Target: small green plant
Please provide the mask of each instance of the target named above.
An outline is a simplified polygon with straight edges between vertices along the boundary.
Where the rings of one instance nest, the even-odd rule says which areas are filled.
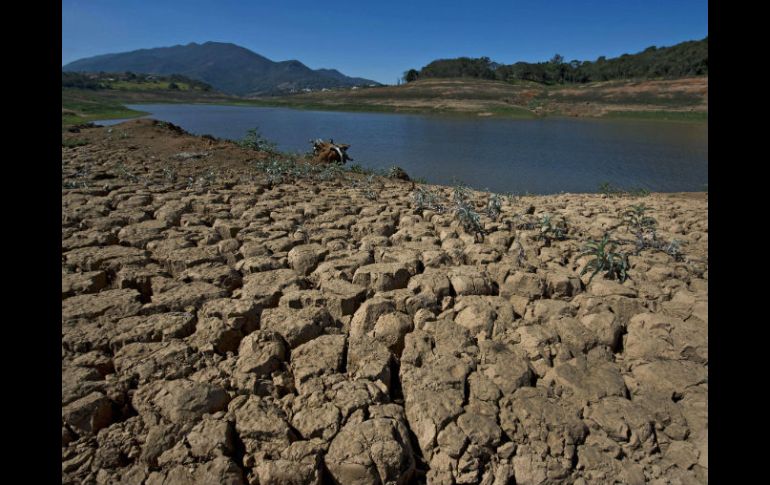
[[[133,183],[139,183],[139,177],[128,169],[126,165],[122,162],[117,164],[116,169],[117,175],[121,178],[123,178]]]
[[[218,176],[218,172],[213,168],[210,168],[204,172],[197,177],[192,176],[188,177],[188,181],[187,188],[190,189],[197,187],[204,188],[213,184],[216,180]]]
[[[537,237],[540,239],[545,240],[549,245],[552,240],[565,240],[568,230],[566,220],[562,217],[555,217],[549,214],[544,214],[540,221],[540,232]]]
[[[497,193],[490,195],[485,212],[495,222],[501,213],[502,207],[502,201],[500,196]]]
[[[271,153],[277,153],[277,144],[269,140],[262,136],[258,128],[254,128],[247,131],[247,135],[241,140],[238,143],[241,147],[257,151],[261,151]]]
[[[419,178],[414,178],[413,181],[417,184],[423,184],[421,185],[427,184],[427,179],[426,179],[423,177],[417,177]]]
[[[390,167],[386,170],[385,175],[387,178],[394,179],[409,181],[411,180],[407,173],[403,169],[395,165]]]
[[[480,216],[475,210],[470,200],[470,190],[467,186],[460,184],[456,184],[453,190],[452,202],[454,206],[453,209],[455,216],[462,226],[466,233],[473,234],[476,239],[483,239],[484,235],[484,230],[480,220]]]
[[[635,188],[629,189],[628,194],[632,196],[639,197],[646,197],[650,195],[651,193],[648,189],[639,187],[641,188]]]
[[[255,165],[257,170],[266,174],[268,183],[272,185],[283,183],[293,169],[292,165],[289,161],[276,158],[270,158],[270,159],[258,161]]]
[[[675,261],[679,262],[684,261],[684,255],[681,248],[681,242],[675,239],[669,243],[664,245],[662,249],[665,253],[672,257]]]
[[[88,181],[87,179],[90,173],[90,165],[83,165],[69,178],[65,177],[64,171],[62,171],[62,187],[68,189],[88,188]]]
[[[454,210],[456,217],[466,232],[477,237],[482,236],[483,238],[484,230],[480,220],[480,215],[467,204],[456,206]]]
[[[431,210],[442,214],[446,209],[445,203],[442,198],[438,193],[428,190],[423,187],[419,187],[411,194],[415,209],[421,213],[425,210]]]
[[[176,169],[172,167],[166,167],[164,168],[163,169],[163,176],[165,180],[172,183],[176,182],[178,175]]]
[[[213,168],[209,168],[199,179],[203,187],[204,186],[208,186],[213,184],[216,180],[218,176],[218,172]]]
[[[623,194],[623,190],[607,181],[600,183],[598,189],[600,193],[608,197],[619,196]]]
[[[322,181],[328,181],[336,179],[340,177],[344,173],[344,169],[340,165],[336,164],[329,164],[324,166],[318,175],[318,179]]]
[[[605,277],[611,279],[616,279],[623,283],[627,278],[627,272],[629,265],[627,255],[621,253],[615,252],[618,242],[610,239],[608,234],[605,234],[601,241],[589,241],[584,248],[584,252],[580,256],[593,256],[580,273],[581,276],[590,270],[594,270],[589,279],[589,284],[597,273],[604,272]]]
[[[356,163],[354,164],[353,164],[348,167],[348,171],[355,173],[362,174],[366,173],[364,167],[357,163]]]
[[[624,223],[636,238],[637,254],[642,250],[649,247],[655,247],[657,243],[657,221],[645,213],[650,209],[644,204],[630,205],[623,213],[623,217]]]
[[[466,186],[458,183],[454,186],[453,190],[452,201],[455,204],[465,203],[469,197],[470,193],[470,189]]]
[[[520,200],[521,197],[517,194],[513,192],[508,191],[503,194],[508,202],[508,203],[512,205]]]

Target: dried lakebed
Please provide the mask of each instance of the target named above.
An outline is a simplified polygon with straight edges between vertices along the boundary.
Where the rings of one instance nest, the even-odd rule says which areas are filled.
[[[464,232],[450,214],[416,210],[409,182],[344,174],[330,179],[269,183],[251,168],[259,154],[222,142],[190,136],[167,125],[139,119],[116,127],[85,129],[62,137],[81,142],[62,147],[62,483],[210,484],[379,484],[706,483],[708,468],[708,207],[706,194],[654,194],[644,198],[562,195],[504,200],[499,219],[482,218],[486,233],[483,242]],[[610,231],[619,238],[632,238],[621,224],[626,206],[646,203],[663,239],[682,241],[683,259],[650,249],[630,258],[629,279],[624,283],[580,274],[588,259],[579,255],[585,242]],[[539,228],[528,223],[547,213],[565,216],[569,230],[565,241],[538,240]],[[472,193],[481,208],[489,195]]]

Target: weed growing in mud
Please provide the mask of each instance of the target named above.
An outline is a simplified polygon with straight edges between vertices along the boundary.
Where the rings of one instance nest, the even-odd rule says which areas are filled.
[[[247,131],[247,135],[241,140],[237,142],[241,147],[257,151],[261,151],[271,153],[277,153],[277,144],[263,137],[258,128],[254,128]]]
[[[484,235],[484,230],[480,219],[480,215],[475,211],[471,201],[469,200],[470,194],[470,188],[461,184],[456,184],[453,191],[452,201],[454,206],[453,209],[455,216],[467,233],[473,234],[476,239],[481,239]]]
[[[338,164],[318,165],[309,164],[286,158],[280,158],[276,157],[271,159],[256,161],[255,166],[256,170],[266,174],[268,184],[272,185],[284,183],[300,179],[313,179],[321,181],[342,180],[346,179],[346,171],[344,167]]]
[[[543,240],[548,244],[553,240],[565,240],[568,230],[566,220],[561,216],[555,217],[549,214],[544,214],[540,221],[540,232],[537,237]]]
[[[470,189],[466,186],[462,184],[458,183],[454,185],[452,197],[452,202],[457,205],[457,204],[466,203],[467,200],[470,194]]]
[[[484,232],[483,227],[481,223],[479,214],[468,204],[464,204],[458,205],[454,208],[455,215],[465,231],[470,234],[474,234],[475,237],[483,236]]]
[[[328,181],[336,179],[340,177],[344,172],[342,166],[335,164],[330,164],[324,166],[318,174],[318,179],[322,181]]]
[[[631,188],[633,189],[629,189],[627,193],[631,196],[638,197],[646,197],[650,195],[651,193],[648,189],[642,188]]]
[[[685,260],[684,255],[681,249],[681,242],[675,239],[669,243],[664,245],[662,249],[665,253],[672,257],[675,261],[680,262]]]
[[[608,197],[619,197],[624,196],[641,197],[645,197],[649,196],[651,192],[647,189],[641,187],[637,188],[624,189],[620,187],[615,186],[608,182],[602,182],[598,188],[598,192]]]
[[[116,166],[116,170],[118,177],[125,179],[133,183],[139,183],[139,177],[128,169],[126,165],[122,161]]]
[[[513,192],[508,191],[503,194],[509,204],[513,205],[515,203],[520,201],[521,197],[521,196]]]
[[[294,169],[293,164],[289,161],[276,158],[258,161],[256,164],[256,169],[266,174],[268,183],[272,185],[283,183],[285,180]]]
[[[198,178],[198,182],[200,186],[205,187],[213,184],[216,180],[218,175],[216,169],[210,168],[205,172]]]
[[[165,167],[163,170],[163,176],[165,180],[171,183],[173,183],[177,181],[178,175],[177,170],[171,167]]]
[[[657,243],[657,235],[656,231],[657,225],[657,221],[653,218],[645,214],[649,208],[642,204],[629,206],[623,213],[623,217],[624,223],[636,238],[637,255],[642,250],[649,247],[655,247]]]
[[[415,209],[421,213],[425,210],[431,210],[442,214],[446,209],[443,199],[439,193],[420,187],[411,193]]]
[[[204,188],[214,184],[218,176],[218,172],[213,168],[210,168],[197,177],[189,176],[188,179],[187,189],[192,189],[196,187],[200,188]]]
[[[395,165],[390,167],[385,171],[384,176],[391,179],[396,179],[401,180],[410,181],[410,177],[408,175],[403,169]]]
[[[580,274],[581,276],[590,270],[594,270],[589,279],[589,284],[595,275],[603,271],[606,278],[618,280],[623,283],[627,278],[627,272],[629,265],[627,255],[620,253],[614,251],[619,242],[609,239],[609,234],[605,234],[600,242],[592,240],[587,243],[581,256],[593,256],[594,259],[590,260],[583,269]]]
[[[376,172],[372,169],[364,167],[357,163],[350,165],[347,169],[348,172],[359,174],[372,174]]]
[[[488,216],[495,222],[501,213],[502,206],[502,202],[501,197],[497,194],[492,194],[489,199],[485,211]]]
[[[87,179],[90,173],[90,165],[82,165],[71,177],[67,178],[62,169],[62,187],[68,189],[86,189],[89,187]]]
[[[616,196],[620,196],[624,192],[620,188],[613,185],[609,182],[606,181],[599,184],[598,191],[602,194],[608,197]]]

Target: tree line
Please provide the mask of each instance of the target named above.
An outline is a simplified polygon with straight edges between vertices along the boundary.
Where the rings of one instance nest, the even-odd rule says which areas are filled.
[[[212,86],[204,82],[192,79],[185,76],[176,74],[168,75],[159,75],[139,73],[135,73],[128,71],[121,73],[109,73],[105,72],[93,73],[62,71],[62,87],[70,87],[84,89],[111,89],[111,83],[121,81],[140,83],[168,83],[168,89],[174,90],[179,88],[178,83],[186,83],[190,88],[208,92],[213,90]]]
[[[595,61],[572,60],[568,62],[559,54],[554,55],[549,61],[536,63],[518,62],[506,65],[494,62],[489,57],[471,58],[465,57],[435,60],[419,70],[411,69],[405,72],[403,78],[407,83],[419,79],[464,77],[504,81],[514,83],[518,81],[531,81],[548,85],[616,80],[690,77],[708,75],[708,37],[698,41],[687,41],[674,46],[657,48],[652,46],[637,54],[624,54],[616,58],[606,59],[603,55]]]

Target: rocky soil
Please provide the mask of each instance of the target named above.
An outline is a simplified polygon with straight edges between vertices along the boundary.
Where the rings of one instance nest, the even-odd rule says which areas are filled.
[[[641,198],[565,194],[504,200],[498,220],[483,216],[484,240],[465,233],[450,214],[415,210],[411,183],[377,177],[364,188],[353,173],[333,179],[270,183],[251,161],[265,156],[221,141],[189,136],[171,126],[142,119],[109,128],[92,128],[62,135],[64,139],[82,141],[62,148],[62,482],[154,484],[383,484],[706,483],[708,468],[708,207],[706,194],[655,194]],[[643,201],[659,224],[659,237],[682,241],[683,259],[650,249],[630,258],[629,280],[622,282],[579,274],[589,259],[579,256],[584,244],[610,230],[617,238],[632,237],[622,225],[622,211]],[[570,231],[566,240],[540,241],[538,227],[522,223],[546,213],[565,216]],[[489,194],[473,193],[480,208]]]

